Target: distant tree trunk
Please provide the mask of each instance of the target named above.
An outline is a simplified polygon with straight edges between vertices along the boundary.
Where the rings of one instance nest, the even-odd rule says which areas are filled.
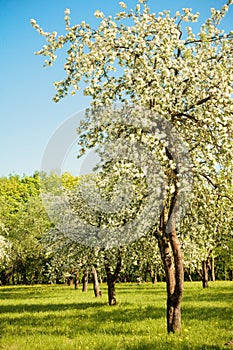
[[[233,281],[233,268],[230,272],[230,280]]]
[[[140,284],[143,282],[143,276],[142,271],[143,273],[142,269],[143,271],[143,264],[142,260],[139,264],[139,275],[137,279],[139,285]]]
[[[94,266],[92,266],[93,283],[93,286],[95,297],[97,297],[101,296],[101,293],[99,285],[98,278],[96,270]]]
[[[147,282],[147,275],[149,271],[149,264],[147,261],[144,273],[144,282]]]
[[[192,282],[192,276],[190,272],[190,270],[188,270],[188,276],[189,282]]]
[[[56,280],[56,284],[60,284],[59,271],[56,267],[55,269]]]
[[[208,286],[208,262],[209,261],[206,260],[202,261],[202,284],[203,288],[207,288]]]
[[[13,266],[12,273],[12,277],[11,275],[12,283],[14,286],[15,284],[15,273],[14,268]]]
[[[152,283],[155,284],[157,283],[157,275],[156,271],[154,271],[153,280],[152,278]]]
[[[212,256],[211,261],[211,280],[214,281],[215,281],[215,263],[214,256]]]
[[[26,285],[27,283],[27,273],[26,268],[27,267],[23,266],[22,277],[22,284]]]
[[[74,283],[74,276],[73,275],[74,271],[74,267],[75,266],[71,265],[69,273],[70,273],[69,278],[68,276],[68,281],[67,282],[69,286],[73,285]]]
[[[191,281],[192,283],[192,278],[190,269],[188,267],[187,270],[186,268],[184,272],[186,277],[186,274],[190,283]]]
[[[115,284],[119,275],[121,268],[122,261],[121,252],[119,248],[118,253],[117,264],[114,273],[111,272],[111,266],[108,258],[106,252],[104,258],[105,264],[105,268],[107,277],[108,293],[108,301],[110,306],[116,305],[116,297]]]
[[[152,284],[156,284],[157,282],[157,274],[155,270],[150,269],[149,273],[150,271],[150,275],[152,283]]]
[[[4,286],[9,284],[10,282],[10,278],[12,278],[12,283],[14,286],[15,282],[13,276],[14,276],[11,272],[11,270],[6,271],[5,269],[2,273],[1,281]]]
[[[79,281],[79,270],[77,270],[75,274],[74,284],[75,288],[76,291],[78,289]]]
[[[73,276],[69,276],[68,279],[68,285],[70,286],[74,284],[74,281]]]
[[[165,271],[166,276],[167,294],[167,329],[168,333],[173,332],[179,332],[181,329],[181,303],[183,294],[184,282],[183,260],[181,251],[177,235],[174,228],[171,233],[167,234],[163,234],[163,236],[157,236],[161,255]]]
[[[191,269],[188,269],[188,274],[189,282],[192,282],[193,281],[192,276],[192,274]]]
[[[82,285],[83,283],[82,292],[87,292],[88,288],[88,272],[87,268],[84,272],[82,279]]]

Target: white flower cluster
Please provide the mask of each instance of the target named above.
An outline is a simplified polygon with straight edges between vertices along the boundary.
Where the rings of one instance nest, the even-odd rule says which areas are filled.
[[[177,12],[173,18],[167,10],[157,14],[151,13],[145,1],[139,1],[134,10],[128,10],[122,1],[119,5],[125,10],[113,17],[107,17],[98,9],[94,15],[101,19],[98,28],[92,30],[86,22],[70,27],[69,21],[69,12],[65,12],[66,35],[58,37],[56,32],[46,33],[32,20],[33,27],[46,38],[47,43],[38,54],[50,57],[45,64],[50,64],[56,59],[56,51],[67,43],[70,45],[64,67],[67,75],[65,79],[55,83],[57,91],[54,101],[58,101],[69,93],[75,94],[82,80],[87,84],[84,93],[91,96],[94,105],[108,105],[116,101],[141,105],[157,112],[171,123],[189,147],[193,171],[201,184],[211,181],[215,183],[219,167],[230,174],[232,170],[232,119],[233,109],[232,98],[233,94],[232,75],[233,57],[232,52],[233,34],[223,32],[218,25],[227,12],[230,1],[219,10],[211,9],[211,15],[200,28],[197,36],[192,30],[192,23],[197,21],[200,13],[193,13],[191,8],[184,8],[182,13]],[[88,118],[80,128],[83,152],[97,142],[110,136],[108,116],[103,116],[97,127],[95,118]],[[166,153],[166,144],[147,135],[145,142],[155,153],[159,149],[164,167],[169,163],[169,169],[174,172],[174,164]],[[178,177],[167,186],[171,194],[178,190],[179,185]],[[181,21],[188,23],[185,35],[181,31]],[[135,131],[125,129],[125,133],[135,134]],[[125,17],[130,21],[124,21]]]

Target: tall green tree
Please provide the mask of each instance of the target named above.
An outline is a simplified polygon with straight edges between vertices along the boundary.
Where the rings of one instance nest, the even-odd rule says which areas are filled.
[[[8,241],[11,247],[6,266],[2,266],[1,273],[1,278],[3,283],[33,283],[42,281],[42,276],[44,253],[44,248],[41,242],[41,238],[50,225],[49,219],[39,196],[40,185],[38,172],[32,176],[25,176],[21,177],[17,175],[11,175],[7,177],[0,178],[0,219],[3,224],[5,229],[2,234]]]

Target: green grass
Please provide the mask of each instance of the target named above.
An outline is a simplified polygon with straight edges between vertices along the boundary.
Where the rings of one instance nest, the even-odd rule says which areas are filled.
[[[11,350],[43,349],[47,350],[54,349],[96,350],[113,349],[143,350],[172,349],[228,349],[232,347],[223,345],[233,339],[233,282],[219,282],[211,283],[208,289],[203,290],[200,282],[185,283],[185,292],[182,304],[182,332],[178,335],[166,335],[166,292],[164,283],[159,283],[154,286],[148,283],[139,285],[135,284],[117,284],[117,290],[118,304],[112,308],[107,305],[107,290],[106,285],[102,285],[103,297],[96,300],[90,285],[88,293],[83,293],[79,290],[75,291],[73,287],[63,286],[47,286],[41,285],[0,287],[1,306],[0,313],[0,349]]]

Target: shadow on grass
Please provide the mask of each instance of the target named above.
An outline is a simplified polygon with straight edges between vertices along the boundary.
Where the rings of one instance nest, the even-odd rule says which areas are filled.
[[[233,307],[233,292],[220,292],[213,294],[215,293],[208,293],[208,291],[205,295],[202,291],[198,296],[187,295],[189,294],[187,292],[184,296],[184,302],[190,302],[194,301],[203,302],[216,302],[223,301],[229,303],[231,303]],[[213,292],[215,291],[210,291]]]
[[[6,287],[0,287],[0,299],[4,300],[5,299],[12,299],[12,300],[29,298],[38,299],[45,295],[46,291],[49,290],[49,293],[53,292],[57,294],[63,293],[67,290],[68,286],[59,288],[55,285],[54,287],[50,285],[46,286],[39,287],[29,285],[31,286],[26,286],[18,287],[20,286]],[[54,297],[53,293],[52,295],[46,295],[46,298],[52,298]]]
[[[220,306],[214,307],[203,306],[197,307],[189,307],[185,306],[182,308],[182,312],[183,318],[187,321],[194,319],[198,320],[199,321],[207,321],[211,322],[211,319],[218,319],[220,316],[222,321],[226,320],[227,321],[231,320],[233,316],[233,309],[232,309],[229,304],[229,308],[223,307],[218,307]]]
[[[132,304],[127,304],[111,307],[103,303],[97,303],[82,303],[43,305],[36,304],[30,305],[2,306],[1,329],[2,336],[4,336],[4,327],[9,334],[9,325],[13,335],[22,335],[22,333],[29,335],[41,334],[54,335],[68,335],[71,337],[78,334],[82,335],[86,333],[93,334],[126,335],[130,332],[132,322],[141,322],[147,320],[164,319],[165,315],[165,308],[156,308],[152,306],[141,308],[136,307],[132,308]],[[138,329],[134,332],[138,335],[143,335],[143,331]],[[9,314],[4,316],[4,312]]]
[[[29,304],[9,305],[5,305],[1,306],[1,313],[13,313],[11,314],[28,312],[34,314],[32,313],[55,312],[60,312],[69,310],[85,310],[91,308],[97,308],[106,307],[106,306],[103,302],[89,303],[83,303],[85,302],[80,303],[76,302],[78,303],[64,303],[54,304]]]
[[[40,333],[43,328],[43,333],[51,335],[53,334],[66,335],[68,326],[70,334],[74,333],[81,334],[88,331],[89,334],[101,333],[103,327],[108,326],[104,333],[117,335],[128,334],[130,327],[130,323],[141,322],[148,320],[160,320],[165,323],[165,308],[158,307],[151,305],[143,308],[131,305],[133,303],[123,303],[114,307],[110,307],[102,301],[96,300],[90,304],[90,302],[57,304],[31,304],[11,305],[1,306],[2,336],[4,333],[4,326],[10,325],[16,334],[20,334],[25,327],[27,334],[33,334]],[[188,322],[193,319],[209,322],[211,318],[216,319],[220,314],[222,321],[231,319],[232,313],[232,309],[209,307],[184,307],[182,312],[184,319]],[[137,350],[142,349],[146,350],[153,349],[152,344],[144,345],[140,348],[128,348]],[[206,347],[206,349],[219,349],[219,347]],[[136,334],[141,335],[141,330],[136,330]],[[128,328],[122,327],[128,323]],[[188,347],[184,347],[180,349],[188,349]]]
[[[93,302],[78,300],[78,293],[77,296],[77,301],[69,301],[67,294],[67,287],[55,288],[55,296],[45,295],[47,288],[45,287],[38,288],[22,287],[18,287],[16,293],[14,288],[9,288],[4,290],[0,288],[0,294],[7,299],[12,299],[12,305],[1,305],[1,317],[2,325],[0,326],[2,338],[6,333],[12,336],[32,335],[34,336],[43,334],[51,336],[53,335],[70,337],[71,339],[81,335],[88,334],[92,337],[96,334],[101,337],[105,335],[121,337],[130,335],[135,336],[144,336],[145,327],[137,328],[138,323],[146,321],[150,326],[154,320],[159,324],[163,324],[165,329],[165,307],[157,307],[149,300],[146,306],[141,306],[133,303],[133,300],[130,295],[130,302],[123,302],[113,307],[109,307],[103,299],[93,299]],[[231,293],[217,292],[214,290],[200,291],[200,295],[201,305],[191,304],[199,298],[192,294],[192,290],[187,290],[184,303],[182,307],[182,317],[187,323],[193,320],[203,321],[208,323],[215,319],[221,318],[222,322],[231,320],[232,314],[232,310],[230,306],[232,302]],[[177,343],[163,339],[153,342],[148,339],[141,342],[141,338],[137,345],[129,343],[124,349],[131,350],[136,350],[179,349],[184,350],[192,349],[189,344],[184,341],[177,348]],[[65,303],[61,303],[57,300],[51,304],[46,300],[47,303],[40,304],[38,300],[34,300],[34,303],[30,304],[30,296],[35,299],[35,295],[43,300],[52,297],[66,297]],[[208,345],[204,343],[201,347],[195,346],[195,350],[219,350],[224,348],[217,345]],[[224,300],[224,304],[229,301],[229,307],[214,304],[218,301]],[[130,286],[124,287],[122,286],[119,290],[119,294],[126,292]],[[140,286],[132,289],[137,293],[145,289]],[[152,289],[143,291],[142,295],[153,292]],[[20,304],[14,303],[14,299],[20,299]],[[158,294],[162,293],[161,289],[153,291]],[[212,304],[208,303],[209,300]]]

